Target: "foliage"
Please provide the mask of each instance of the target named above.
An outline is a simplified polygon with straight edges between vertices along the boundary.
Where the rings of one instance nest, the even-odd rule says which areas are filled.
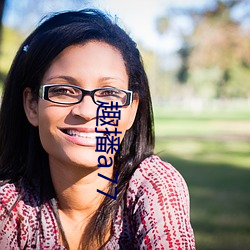
[[[213,97],[220,98],[250,97],[250,87],[246,80],[246,74],[250,75],[250,28],[243,25],[248,18],[250,11],[250,5],[249,1],[243,0],[236,1],[232,0],[225,1],[217,0],[212,5],[208,5],[202,9],[176,9],[169,13],[167,19],[173,18],[173,15],[185,15],[192,19],[193,27],[193,32],[190,34],[180,34],[183,40],[183,47],[179,50],[179,54],[182,61],[179,71],[177,73],[177,77],[180,83],[186,83],[196,90],[194,94],[199,95],[205,84],[209,84],[210,90],[208,93],[209,98]],[[240,8],[244,15],[237,19],[234,18],[232,14],[236,8]],[[214,74],[208,83],[207,79],[207,72],[209,75],[212,71]],[[196,80],[199,74],[200,87],[198,86]],[[162,20],[162,17],[157,20]],[[209,87],[205,86],[206,90]]]
[[[150,50],[145,49],[141,46],[139,46],[140,52],[141,52],[145,68],[146,71],[148,76],[150,88],[153,100],[153,102],[158,104],[164,102],[170,95],[172,91],[172,78],[171,73],[165,70],[163,66],[161,64],[161,59],[157,54]]]
[[[166,16],[162,16],[157,19],[157,24],[156,28],[159,34],[164,34],[165,32],[169,27],[169,21],[167,17]]]
[[[189,59],[189,66],[191,71],[196,69],[207,68],[219,68],[220,74],[215,83],[215,96],[220,98],[237,97],[250,97],[250,92],[249,83],[247,87],[243,80],[244,71],[250,74],[250,30],[243,30],[241,27],[241,23],[233,20],[230,16],[230,9],[226,3],[218,2],[217,7],[213,10],[208,10],[203,13],[198,22],[190,40],[194,47]],[[231,6],[232,8],[236,3],[235,1]],[[243,74],[237,74],[237,72],[242,72]],[[245,89],[241,89],[243,85]]]
[[[23,38],[18,32],[9,28],[4,27],[3,30],[3,34],[2,38],[3,38],[1,46],[0,66],[0,84],[1,86],[8,72],[15,54],[21,43]]]

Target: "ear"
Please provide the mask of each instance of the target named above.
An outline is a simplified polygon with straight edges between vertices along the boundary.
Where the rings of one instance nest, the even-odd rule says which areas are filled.
[[[23,104],[25,113],[28,120],[32,125],[37,127],[39,123],[38,114],[38,102],[37,98],[34,97],[34,94],[30,88],[25,88],[23,92]]]
[[[128,123],[127,130],[129,130],[132,126],[134,122],[136,116],[139,103],[139,98],[137,94],[134,94],[132,103],[131,104],[128,108],[130,108],[130,115]]]

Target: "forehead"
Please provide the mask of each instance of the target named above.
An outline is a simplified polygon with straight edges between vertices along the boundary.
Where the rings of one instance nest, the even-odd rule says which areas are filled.
[[[66,48],[53,60],[49,68],[46,72],[44,76],[44,80],[52,75],[60,74],[67,75],[74,75],[79,76],[79,75],[87,77],[96,76],[111,77],[128,78],[128,77],[124,61],[120,51],[113,46],[108,44],[104,42],[96,41],[90,41],[84,44],[73,45]]]

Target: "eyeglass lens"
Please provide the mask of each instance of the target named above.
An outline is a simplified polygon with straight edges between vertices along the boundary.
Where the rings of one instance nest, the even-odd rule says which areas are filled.
[[[55,85],[57,86],[50,86],[48,92],[48,97],[51,101],[59,103],[69,104],[78,102],[82,99],[82,95],[87,95],[81,89],[71,86]],[[120,105],[124,105],[126,103],[127,99],[127,94],[121,90],[114,88],[104,88],[102,89],[97,89],[87,94],[91,94],[92,98],[94,97],[94,101],[97,105],[99,100],[99,102],[102,102],[110,103],[113,102],[117,103],[116,102]]]

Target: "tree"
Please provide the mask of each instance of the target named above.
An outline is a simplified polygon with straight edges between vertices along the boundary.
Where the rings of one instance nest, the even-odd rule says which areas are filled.
[[[219,70],[217,81],[215,83],[215,96],[219,98],[224,98],[250,96],[249,88],[243,80],[241,80],[239,74],[235,75],[235,71],[244,71],[250,69],[250,30],[246,30],[242,29],[242,25],[243,20],[236,20],[232,18],[231,12],[239,4],[248,3],[245,1],[228,1],[226,2],[218,1],[214,8],[206,10],[196,17],[198,21],[192,35],[189,40],[194,48],[189,58],[189,69],[194,71],[203,68],[214,68]]]
[[[248,0],[217,0],[205,8],[199,9],[190,8],[188,9],[173,9],[167,18],[171,19],[171,15],[185,15],[192,19],[193,23],[193,31],[191,35],[182,36],[185,47],[181,48],[179,52],[183,52],[188,47],[188,52],[183,58],[183,53],[179,53],[182,60],[181,68],[178,73],[181,80],[188,82],[187,76],[191,85],[197,80],[196,88],[199,80],[201,89],[202,83],[207,80],[206,72],[210,74],[212,72],[217,77],[213,77],[214,97],[222,98],[237,97],[250,97],[249,87],[242,75],[250,74],[250,29],[243,26],[245,20],[249,17],[250,11],[250,4]],[[243,14],[238,19],[234,18],[232,14],[238,7]],[[203,71],[204,78],[201,77],[200,71]],[[199,74],[199,79],[197,77]]]

